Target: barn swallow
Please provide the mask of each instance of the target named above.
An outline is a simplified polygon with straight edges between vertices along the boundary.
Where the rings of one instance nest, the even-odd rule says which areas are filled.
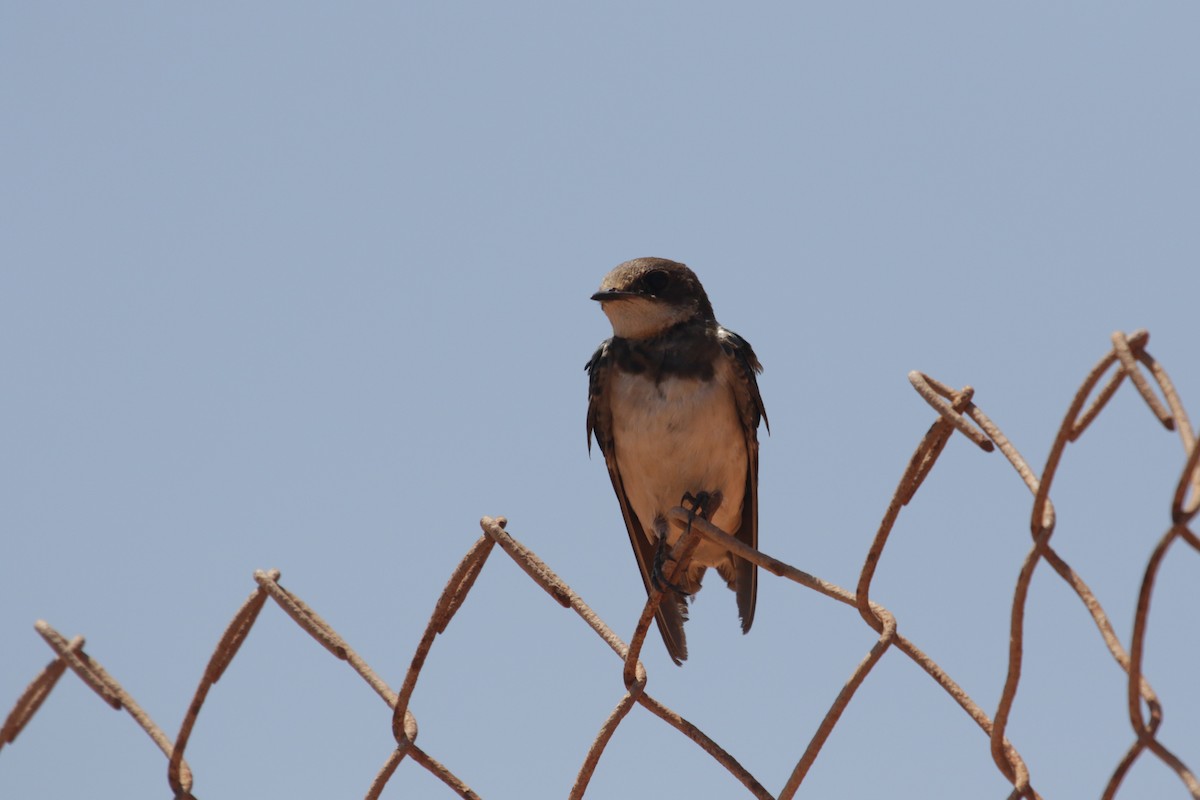
[[[589,375],[588,447],[594,437],[604,457],[648,595],[654,587],[667,589],[655,618],[668,652],[677,665],[688,657],[683,625],[687,618],[687,602],[699,591],[706,568],[713,567],[736,595],[743,634],[750,629],[755,615],[757,567],[704,538],[674,584],[664,584],[663,560],[681,534],[667,522],[666,512],[689,499],[710,522],[755,549],[758,541],[758,425],[767,420],[755,375],[763,370],[748,342],[718,323],[705,291],[695,274],[686,265],[661,258],[640,258],[620,264],[606,275],[594,296],[611,323],[614,335],[602,343],[585,367]]]

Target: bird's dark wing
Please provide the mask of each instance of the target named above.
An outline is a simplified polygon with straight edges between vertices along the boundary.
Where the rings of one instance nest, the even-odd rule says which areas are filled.
[[[652,593],[651,572],[655,557],[655,547],[631,506],[616,461],[609,393],[609,378],[611,370],[609,341],[605,340],[586,365],[589,376],[589,400],[587,416],[587,432],[589,452],[593,436],[604,456],[614,491],[617,497],[647,594]],[[681,664],[688,656],[683,626],[687,618],[686,602],[676,592],[666,591],[656,614],[656,622],[665,645],[674,663]]]
[[[743,543],[758,549],[758,471],[759,449],[757,430],[760,420],[765,423],[769,433],[769,425],[755,375],[763,370],[749,343],[735,333],[724,328],[718,328],[718,337],[724,353],[733,363],[735,378],[734,391],[745,439],[748,458],[746,486],[742,507],[742,520],[736,535]],[[735,583],[738,607],[744,633],[749,631],[754,619],[757,590],[757,567],[751,562],[735,557]]]

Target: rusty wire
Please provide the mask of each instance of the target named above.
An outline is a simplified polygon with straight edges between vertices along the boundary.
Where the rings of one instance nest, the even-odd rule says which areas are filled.
[[[724,767],[754,798],[792,799],[859,687],[888,650],[894,647],[917,663],[975,722],[987,736],[995,766],[1012,785],[1011,798],[1038,798],[1027,766],[1005,734],[1016,700],[1021,675],[1027,595],[1036,567],[1044,560],[1080,598],[1118,667],[1127,674],[1128,712],[1134,740],[1108,781],[1103,798],[1113,798],[1133,762],[1147,750],[1178,776],[1192,797],[1200,800],[1200,783],[1187,766],[1157,738],[1163,707],[1143,673],[1143,658],[1154,582],[1169,549],[1178,540],[1200,552],[1200,537],[1189,527],[1200,508],[1200,449],[1180,399],[1164,369],[1145,349],[1150,334],[1140,330],[1133,334],[1113,333],[1111,350],[1092,368],[1069,406],[1039,478],[998,426],[975,405],[972,387],[955,390],[917,371],[909,374],[910,383],[938,414],[908,463],[868,551],[854,593],[831,584],[746,545],[682,508],[672,510],[669,521],[684,530],[668,562],[667,584],[703,538],[711,539],[769,572],[852,607],[878,637],[834,699],[778,795],[773,795],[733,756],[692,723],[647,693],[648,675],[639,656],[662,592],[651,593],[628,645],[535,554],[507,532],[504,517],[481,519],[483,532],[453,572],[434,609],[398,693],[392,690],[325,620],[280,583],[278,570],[255,572],[256,589],[236,613],[214,650],[173,744],[120,685],[85,650],[82,636],[69,641],[42,620],[34,626],[57,655],[18,699],[0,731],[0,749],[14,741],[68,668],[114,709],[126,709],[168,758],[168,783],[177,800],[190,800],[193,777],[183,755],[209,691],[230,665],[269,597],[335,658],[346,661],[391,709],[395,748],[370,785],[366,797],[377,799],[401,762],[410,757],[462,798],[478,797],[457,775],[416,745],[417,721],[408,707],[429,651],[465,600],[496,544],[559,604],[576,612],[621,660],[625,692],[603,723],[581,765],[568,797],[582,798],[607,746],[623,720],[638,704],[680,732]],[[1030,525],[1032,544],[1018,572],[1011,611],[1008,669],[995,715],[991,719],[935,661],[897,631],[896,617],[870,597],[871,584],[901,509],[910,502],[956,430],[986,453],[999,449],[1033,495]],[[1050,544],[1057,520],[1049,492],[1068,444],[1077,441],[1128,378],[1160,424],[1179,433],[1186,457],[1172,500],[1172,526],[1161,536],[1145,567],[1128,652],[1122,644],[1095,594]],[[1085,404],[1109,369],[1114,372],[1085,410]]]

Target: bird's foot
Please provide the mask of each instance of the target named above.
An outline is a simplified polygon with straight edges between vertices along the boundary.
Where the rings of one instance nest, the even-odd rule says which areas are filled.
[[[672,548],[668,543],[664,530],[659,537],[650,574],[651,581],[655,589],[662,591],[670,590],[682,596],[686,595],[686,591],[679,585],[666,579],[666,568],[676,563],[669,558]]]
[[[688,511],[689,523],[698,516],[708,522],[721,504],[722,497],[720,492],[711,492],[703,491],[694,495],[690,492],[686,492],[681,499],[680,504]]]

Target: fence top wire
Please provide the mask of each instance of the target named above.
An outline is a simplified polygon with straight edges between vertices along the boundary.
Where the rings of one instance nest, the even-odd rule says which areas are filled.
[[[173,740],[168,736],[86,649],[83,637],[66,638],[42,620],[34,626],[55,655],[19,697],[0,730],[0,749],[12,744],[68,670],[113,709],[126,711],[166,756],[166,781],[174,798],[190,798],[195,780],[184,755],[193,734],[202,729],[201,715],[207,695],[232,665],[269,599],[333,657],[346,663],[390,709],[393,747],[375,777],[365,784],[367,798],[379,797],[403,761],[413,760],[461,798],[478,797],[465,781],[471,764],[445,765],[417,744],[419,732],[412,705],[421,690],[421,673],[439,637],[465,603],[496,546],[557,604],[574,612],[617,658],[624,689],[582,759],[569,797],[582,798],[622,722],[638,708],[662,721],[714,759],[751,798],[794,798],[844,712],[883,657],[910,659],[977,725],[998,771],[1011,786],[1010,798],[1039,798],[1035,776],[1008,733],[1014,715],[1042,712],[1020,708],[1020,691],[1028,618],[1037,613],[1028,596],[1036,572],[1052,571],[1078,598],[1125,681],[1129,721],[1128,748],[1113,767],[1102,797],[1115,797],[1134,762],[1147,758],[1176,775],[1183,791],[1200,800],[1200,784],[1180,752],[1195,743],[1169,743],[1160,736],[1165,709],[1146,672],[1145,655],[1154,589],[1164,562],[1178,553],[1200,551],[1200,539],[1192,527],[1200,507],[1200,449],[1187,414],[1164,368],[1147,352],[1148,332],[1114,333],[1110,350],[1089,373],[1067,409],[1042,470],[1035,470],[996,424],[976,404],[972,387],[955,389],[917,371],[909,374],[910,383],[937,414],[906,466],[868,550],[854,590],[840,587],[748,546],[682,508],[673,510],[670,521],[682,530],[668,571],[679,569],[702,538],[713,540],[779,578],[847,606],[867,625],[875,642],[850,674],[798,753],[785,783],[772,792],[711,733],[704,731],[650,694],[654,680],[640,657],[661,591],[651,594],[627,643],[535,553],[508,532],[505,518],[482,518],[483,535],[469,549],[448,580],[398,687],[393,689],[318,612],[281,584],[278,570],[255,572],[256,588],[236,612],[216,646]],[[1009,622],[1008,666],[997,706],[988,712],[928,654],[902,633],[896,617],[872,592],[874,577],[887,566],[887,544],[904,507],[913,499],[956,433],[984,452],[1000,452],[1030,492],[1029,550],[1017,568]],[[1165,430],[1177,432],[1185,457],[1170,495],[1169,524],[1159,532],[1143,569],[1131,634],[1122,640],[1095,593],[1055,547],[1056,511],[1050,495],[1069,445],[1080,439],[1124,383],[1128,383]]]

